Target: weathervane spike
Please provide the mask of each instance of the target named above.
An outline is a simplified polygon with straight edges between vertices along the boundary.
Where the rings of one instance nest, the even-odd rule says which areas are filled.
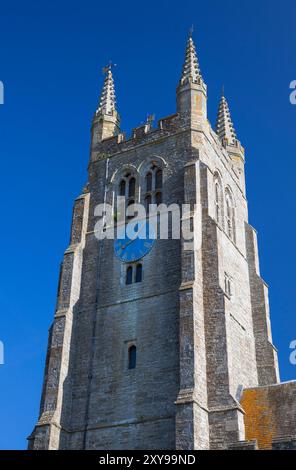
[[[189,29],[189,37],[192,37],[194,30],[194,28],[193,23]]]
[[[109,61],[108,65],[103,67],[102,70],[103,74],[105,74],[112,70],[112,68],[116,67],[118,65],[114,63],[110,60]]]
[[[147,117],[146,122],[151,124],[155,119],[155,115],[153,114],[147,114]]]

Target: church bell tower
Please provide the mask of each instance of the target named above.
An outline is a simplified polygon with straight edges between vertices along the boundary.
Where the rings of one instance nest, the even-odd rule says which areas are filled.
[[[267,286],[260,276],[256,232],[249,223],[244,174],[245,154],[234,129],[227,100],[223,93],[220,102],[216,127],[212,129],[207,117],[207,87],[203,78],[192,36],[187,41],[184,64],[176,94],[177,112],[160,120],[155,128],[149,122],[134,129],[130,138],[121,132],[111,65],[107,69],[100,101],[92,123],[88,183],[74,203],[70,241],[62,262],[55,315],[50,331],[39,419],[29,439],[29,449],[226,449],[247,441],[244,405],[240,402],[244,390],[278,383],[279,377],[276,352],[271,337]],[[127,205],[138,203],[147,208],[150,204],[189,205],[190,211],[180,217],[181,228],[190,219],[194,232],[194,242],[189,248],[182,238],[158,239],[141,244],[137,239],[121,243],[116,239],[100,239],[96,236],[97,206],[104,204],[112,208],[112,225],[118,226],[115,202],[118,196],[125,198]]]

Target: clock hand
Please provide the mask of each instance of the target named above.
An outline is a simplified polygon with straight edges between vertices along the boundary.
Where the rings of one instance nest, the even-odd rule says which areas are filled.
[[[136,237],[132,239],[131,239],[124,245],[122,247],[123,250],[130,244],[138,238]]]
[[[147,228],[145,227],[147,226],[143,227],[142,228],[139,232],[138,232],[136,236],[128,241],[125,245],[122,245],[121,249],[122,247],[122,251],[123,250],[130,244],[134,241],[139,237],[140,233],[142,233],[143,229]]]

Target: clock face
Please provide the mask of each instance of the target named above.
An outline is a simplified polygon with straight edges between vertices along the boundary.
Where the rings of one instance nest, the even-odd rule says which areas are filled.
[[[155,242],[154,230],[152,226],[145,221],[136,221],[134,225],[130,222],[129,224],[130,230],[127,231],[125,226],[122,230],[123,234],[120,233],[120,237],[117,238],[114,243],[114,248],[116,256],[125,262],[133,262],[138,260],[148,254],[152,248]]]

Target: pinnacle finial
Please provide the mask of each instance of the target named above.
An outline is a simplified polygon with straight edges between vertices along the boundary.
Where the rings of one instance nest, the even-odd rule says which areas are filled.
[[[219,106],[218,115],[216,123],[216,132],[218,136],[221,141],[227,140],[228,145],[234,145],[237,140],[237,138],[233,123],[231,117],[229,107],[226,99],[224,95],[224,86],[222,87],[222,93]]]
[[[200,84],[203,80],[200,69],[198,60],[194,43],[192,37],[193,29],[192,25],[189,32],[189,36],[187,42],[185,58],[180,83],[182,85],[188,82]]]
[[[116,64],[113,64],[110,60],[109,64],[102,69],[105,76],[106,74],[103,87],[100,99],[99,106],[95,114],[108,115],[113,115],[116,111],[116,103],[114,83],[112,72],[112,67],[116,66]]]

